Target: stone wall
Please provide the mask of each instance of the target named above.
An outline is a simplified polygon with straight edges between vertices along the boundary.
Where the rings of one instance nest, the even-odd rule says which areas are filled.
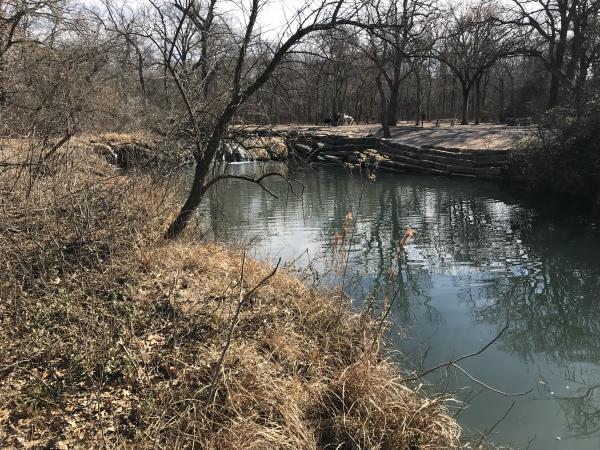
[[[375,149],[384,157],[379,163],[379,168],[400,172],[425,173],[439,175],[447,175],[500,180],[505,178],[508,165],[508,150],[467,149],[447,148],[432,146],[414,146],[372,137],[352,138],[331,135],[317,136],[304,136],[288,136],[291,150],[300,157],[307,160],[356,164],[361,158],[361,154],[368,149]]]

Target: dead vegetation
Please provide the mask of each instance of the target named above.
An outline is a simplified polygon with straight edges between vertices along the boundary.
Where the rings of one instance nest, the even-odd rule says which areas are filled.
[[[273,269],[255,261],[246,261],[242,277],[242,252],[192,240],[166,243],[159,238],[177,203],[170,193],[177,190],[143,174],[123,175],[84,146],[67,147],[40,168],[29,165],[0,167],[0,272],[0,447],[117,447],[302,449],[307,448],[435,449],[459,447],[459,426],[447,413],[444,397],[429,399],[399,383],[400,371],[372,346],[375,325],[369,316],[353,313],[281,270],[251,293]],[[0,161],[10,153],[16,162],[23,155],[36,162],[32,154],[4,146]],[[239,298],[243,298],[236,326],[230,326]],[[223,351],[229,333],[232,344]]]

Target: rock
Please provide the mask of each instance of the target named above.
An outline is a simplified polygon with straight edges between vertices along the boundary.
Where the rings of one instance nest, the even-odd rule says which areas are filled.
[[[288,159],[288,150],[287,145],[284,139],[280,137],[273,137],[269,136],[261,137],[256,137],[246,139],[240,142],[234,141],[230,141],[222,143],[222,151],[223,159],[228,162],[253,161],[284,160]]]
[[[145,146],[135,142],[128,143],[117,145],[113,148],[117,155],[117,165],[126,169],[136,166],[147,165],[154,156],[150,150]]]
[[[192,150],[194,144],[183,141],[173,141],[163,142],[159,140],[150,138],[136,138],[126,135],[101,136],[86,143],[94,152],[102,157],[107,163],[115,165],[123,169],[130,169],[135,168],[168,171],[176,169],[184,165],[192,165],[194,161]]]

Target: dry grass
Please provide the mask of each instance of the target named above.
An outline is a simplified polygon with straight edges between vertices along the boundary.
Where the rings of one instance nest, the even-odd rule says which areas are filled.
[[[399,383],[399,369],[371,348],[374,325],[369,317],[338,308],[340,304],[281,271],[268,280],[244,306],[222,367],[216,367],[241,290],[250,290],[271,270],[257,261],[247,261],[243,283],[240,287],[241,253],[223,246],[189,241],[167,244],[158,239],[174,203],[170,188],[142,175],[122,176],[80,146],[63,152],[42,174],[31,178],[13,168],[0,173],[0,244],[0,269],[3,274],[0,284],[0,447],[144,447],[227,449],[312,449],[317,448],[426,449],[459,447],[459,427],[446,411],[443,398],[429,399]],[[208,398],[212,377],[219,368],[214,399]]]

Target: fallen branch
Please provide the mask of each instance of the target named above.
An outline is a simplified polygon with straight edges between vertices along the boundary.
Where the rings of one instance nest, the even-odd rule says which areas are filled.
[[[506,419],[517,402],[515,400],[511,405],[502,417],[498,420],[488,429],[481,433],[480,439],[475,447],[476,448],[482,448],[482,445],[486,439],[490,436],[496,427]]]
[[[274,172],[271,172],[264,174],[257,178],[248,176],[227,174],[219,175],[213,178],[203,186],[202,195],[213,185],[218,182],[227,179],[234,179],[238,180],[245,181],[257,184],[270,195],[279,200],[279,197],[267,187],[262,183],[266,178],[273,177],[280,177],[284,179],[287,183],[291,191],[293,192],[293,188],[291,183],[289,179],[284,175],[280,173]]]
[[[485,388],[501,395],[509,397],[519,396],[523,396],[528,394],[533,391],[533,388],[525,392],[515,393],[508,393],[494,388],[470,375],[467,371],[457,364],[455,363],[451,363],[450,366],[457,368],[471,380]]]
[[[40,157],[38,164],[39,168],[40,167],[50,160],[57,151],[73,137],[73,131],[67,130],[65,134],[47,153]]]
[[[434,371],[446,367],[455,367],[474,382],[491,391],[504,396],[510,397],[526,395],[533,391],[533,388],[525,392],[513,393],[508,393],[492,387],[489,385],[471,375],[457,363],[464,360],[481,354],[496,342],[509,327],[508,320],[507,323],[494,338],[478,351],[465,355],[453,360],[451,360],[435,366],[419,374],[412,377],[402,379],[401,382],[403,383],[417,380]]]
[[[417,375],[411,377],[405,378],[400,381],[404,383],[417,380],[425,376],[430,373],[445,367],[448,367],[464,360],[481,354],[496,342],[509,327],[508,322],[493,339],[478,351],[462,356],[454,360],[452,360],[442,363],[430,368],[423,372]]]

